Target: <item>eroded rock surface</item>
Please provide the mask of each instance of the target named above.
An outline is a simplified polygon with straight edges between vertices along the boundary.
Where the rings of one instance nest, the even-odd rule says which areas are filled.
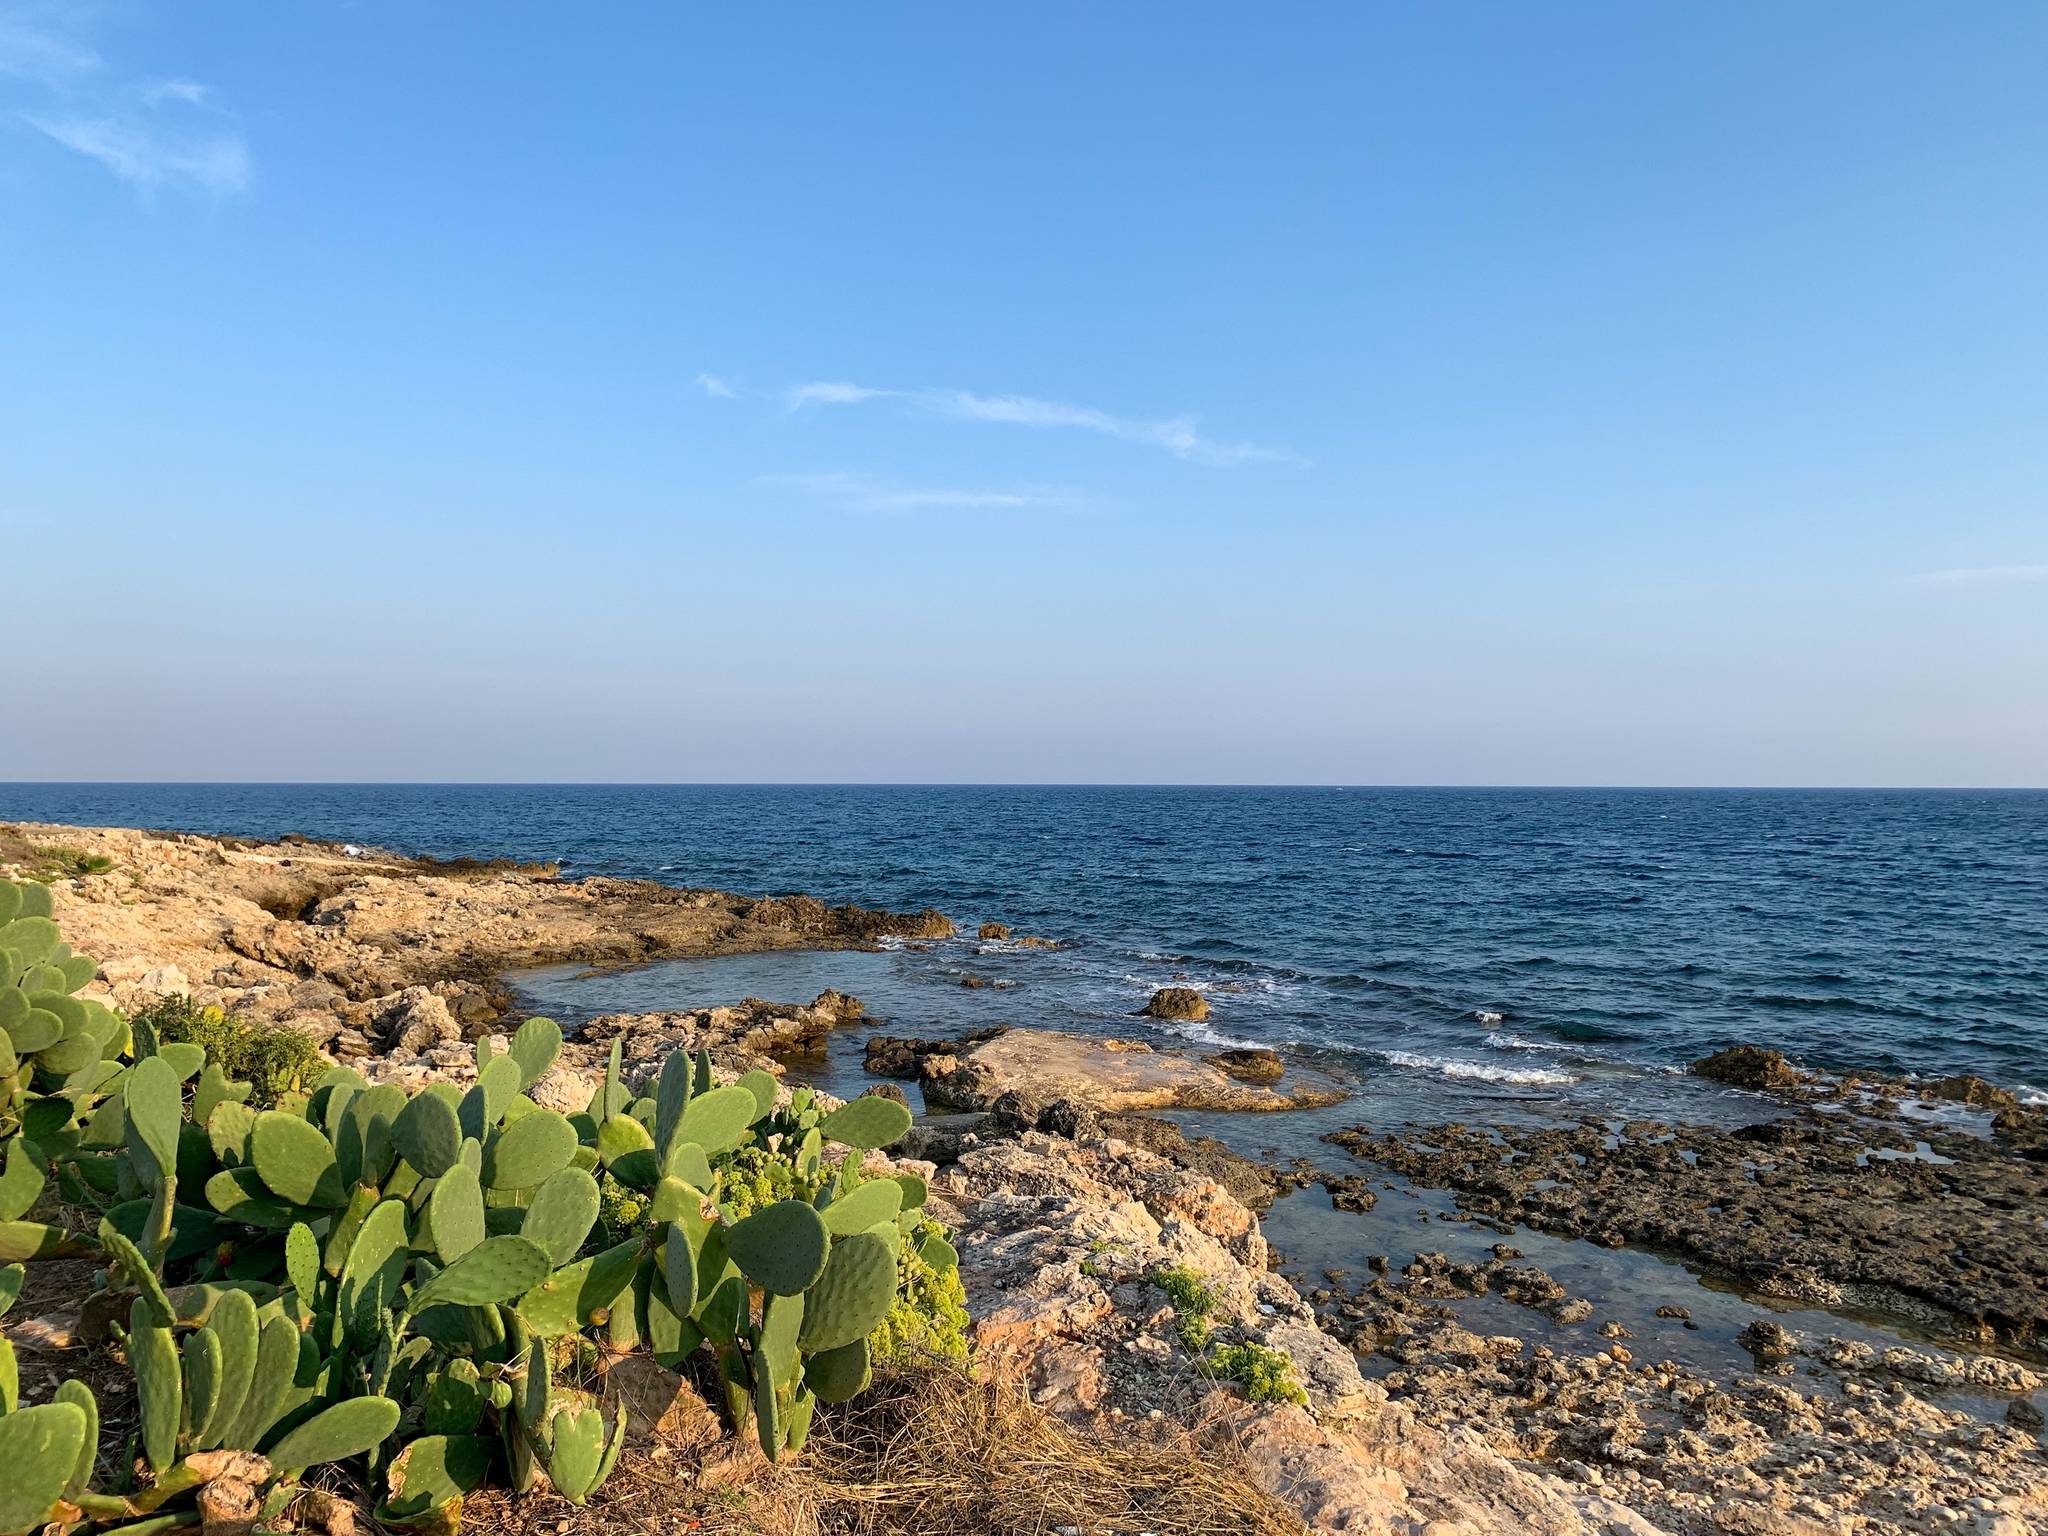
[[[1190,1054],[1158,1050],[1141,1041],[1096,1038],[1049,1030],[1010,1029],[980,1040],[958,1043],[958,1049],[911,1050],[926,1099],[937,1106],[963,1110],[987,1109],[1005,1092],[1025,1092],[1044,1104],[1062,1098],[1100,1110],[1197,1109],[1267,1111],[1335,1103],[1345,1096],[1340,1088],[1302,1078],[1284,1089],[1242,1082]]]
[[[1421,1184],[1454,1190],[1459,1208],[1480,1217],[1609,1245],[1633,1244],[1675,1254],[1739,1279],[1757,1292],[1834,1306],[1850,1303],[1904,1314],[1960,1340],[2040,1349],[2048,1333],[2048,1249],[2041,1223],[2048,1210],[2048,1169],[1997,1138],[1802,1108],[1785,1118],[1728,1130],[1631,1121],[1615,1133],[1599,1122],[1556,1128],[1446,1126],[1381,1135],[1361,1130],[1335,1133],[1330,1139]]]
[[[1265,1269],[1267,1250],[1255,1216],[1218,1184],[1112,1136],[1072,1141],[1032,1132],[971,1149],[934,1179],[935,1197],[952,1205],[980,1368],[1018,1380],[1047,1410],[1101,1434],[1212,1437],[1240,1452],[1256,1479],[1295,1508],[1311,1532],[1404,1536],[1651,1536],[1658,1528],[1579,1485],[1521,1466],[1466,1428],[1433,1428],[1361,1375],[1351,1353],[1315,1326],[1315,1314],[1287,1281]],[[1255,1342],[1289,1356],[1309,1402],[1256,1404],[1201,1371],[1169,1296],[1151,1277],[1170,1267],[1197,1273],[1213,1298],[1213,1343]]]
[[[896,914],[849,906],[830,908],[806,895],[763,899],[628,880],[557,878],[547,867],[410,860],[301,839],[272,843],[131,830],[28,825],[20,831],[31,842],[65,844],[111,860],[113,868],[56,886],[57,913],[70,944],[101,962],[96,992],[129,1012],[173,991],[256,1018],[302,1028],[338,1056],[431,1045],[445,1033],[440,1008],[422,999],[432,993],[467,1039],[490,1027],[508,1002],[493,980],[500,970],[567,960],[607,963],[778,949],[862,946],[891,935],[946,937],[953,925],[936,911]]]

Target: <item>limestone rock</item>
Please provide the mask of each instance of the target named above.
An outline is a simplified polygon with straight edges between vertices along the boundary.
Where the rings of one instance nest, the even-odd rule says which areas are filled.
[[[1188,987],[1172,986],[1157,989],[1142,1011],[1144,1015],[1161,1020],[1193,1022],[1201,1022],[1209,1019],[1210,1006],[1200,992]]]
[[[1782,1052],[1747,1045],[1736,1045],[1692,1063],[1689,1069],[1694,1075],[1752,1090],[1792,1089],[1806,1080],[1787,1060]]]

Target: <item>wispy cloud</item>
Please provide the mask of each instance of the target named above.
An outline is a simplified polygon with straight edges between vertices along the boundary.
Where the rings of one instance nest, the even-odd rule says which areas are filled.
[[[2048,564],[2017,564],[2001,566],[1948,569],[1924,573],[1915,579],[1921,583],[1932,585],[1978,585],[2038,581],[2048,581]]]
[[[26,23],[0,17],[0,75],[30,79],[52,86],[59,86],[73,78],[100,68],[103,62],[96,52],[63,36]]]
[[[222,198],[245,191],[251,182],[251,162],[245,142],[236,134],[181,135],[162,132],[151,126],[110,117],[24,115],[29,124],[63,146],[97,161],[123,181],[147,192],[168,184],[186,183]]]
[[[794,411],[813,404],[855,404],[874,399],[889,397],[901,392],[866,387],[844,381],[816,381],[794,387],[786,392],[785,398],[788,408]]]
[[[710,397],[729,400],[737,398],[737,391],[725,380],[707,372],[701,372],[696,375],[695,383]]]
[[[17,13],[14,17],[0,16],[0,76],[31,82],[12,114],[52,141],[95,162],[147,197],[161,188],[182,186],[222,198],[246,192],[252,181],[252,160],[244,137],[214,109],[208,85],[179,75],[139,80],[107,66],[97,51],[61,29],[30,24]]]
[[[1000,490],[971,488],[911,487],[878,481],[860,473],[837,471],[823,473],[769,476],[762,479],[764,485],[796,491],[839,510],[870,513],[975,512],[987,513],[1074,510],[1082,503],[1073,492],[1044,488]]]
[[[926,388],[905,390],[870,387],[844,381],[816,381],[789,389],[785,398],[791,411],[811,405],[857,404],[877,399],[895,399],[951,419],[1053,429],[1080,430],[1163,449],[1184,460],[1211,465],[1294,461],[1287,451],[1244,442],[1222,442],[1203,435],[1192,415],[1157,419],[1124,416],[1087,406],[1026,396],[981,394],[966,390]]]
[[[144,104],[153,107],[169,103],[178,103],[191,106],[201,106],[207,102],[210,91],[209,87],[199,82],[181,78],[154,80],[144,87],[141,94]]]

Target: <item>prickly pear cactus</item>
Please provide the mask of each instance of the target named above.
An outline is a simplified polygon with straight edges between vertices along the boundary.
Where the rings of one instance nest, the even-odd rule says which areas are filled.
[[[710,1348],[738,1433],[756,1435],[770,1458],[802,1449],[816,1407],[863,1391],[907,1274],[952,1270],[955,1259],[915,1177],[869,1176],[863,1154],[898,1139],[911,1123],[901,1104],[871,1096],[825,1113],[808,1089],[787,1096],[765,1071],[720,1086],[707,1054],[673,1053],[644,1084],[627,1083],[618,1043],[585,1112],[565,1117],[527,1096],[558,1060],[562,1031],[545,1018],[525,1021],[502,1054],[480,1044],[474,1086],[432,1085],[416,1094],[334,1067],[305,1091],[262,1109],[195,1046],[163,1043],[80,993],[94,966],[62,944],[46,888],[0,881],[0,1315],[21,1289],[24,1261],[57,1254],[98,1254],[105,1295],[95,1300],[132,1379],[135,1443],[152,1483],[119,1495],[93,1489],[100,1405],[83,1383],[65,1382],[47,1404],[20,1406],[11,1348],[0,1345],[0,1536],[45,1523],[200,1522],[196,1491],[230,1464],[261,1508],[278,1510],[307,1469],[341,1462],[380,1491],[379,1518],[395,1525],[453,1521],[462,1498],[503,1466],[522,1490],[541,1473],[575,1503],[596,1495],[621,1451],[623,1420],[551,1376],[551,1341],[598,1353],[647,1348],[666,1366]],[[73,1231],[37,1218],[59,1208],[96,1214],[96,1230]]]

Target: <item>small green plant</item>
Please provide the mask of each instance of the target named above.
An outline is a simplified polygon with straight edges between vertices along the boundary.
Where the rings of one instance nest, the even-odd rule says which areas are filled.
[[[132,1022],[135,1029],[152,1031],[159,1041],[197,1045],[228,1079],[252,1083],[252,1103],[266,1108],[288,1094],[309,1091],[329,1065],[309,1036],[289,1027],[251,1021],[210,1005],[200,1005],[187,995],[166,995],[137,1014]]]
[[[93,854],[69,845],[37,845],[32,850],[31,860],[24,869],[29,878],[46,884],[56,880],[80,878],[85,875],[103,873],[113,868],[114,862],[109,856]]]
[[[1176,1331],[1183,1345],[1193,1351],[1200,1351],[1208,1345],[1211,1333],[1210,1319],[1217,1309],[1217,1300],[1213,1291],[1201,1275],[1184,1265],[1156,1268],[1146,1278],[1164,1293],[1176,1312]]]
[[[964,1361],[967,1355],[965,1293],[943,1225],[927,1217],[911,1228],[899,1254],[897,1298],[888,1315],[868,1340],[875,1361],[888,1362],[923,1356]],[[926,1258],[927,1245],[938,1244],[944,1250],[933,1254],[942,1262],[935,1264]]]
[[[1307,1397],[1296,1378],[1292,1362],[1285,1354],[1253,1340],[1231,1345],[1217,1345],[1206,1362],[1206,1370],[1212,1377],[1233,1382],[1242,1388],[1248,1400],[1254,1403],[1290,1402],[1306,1406]]]

